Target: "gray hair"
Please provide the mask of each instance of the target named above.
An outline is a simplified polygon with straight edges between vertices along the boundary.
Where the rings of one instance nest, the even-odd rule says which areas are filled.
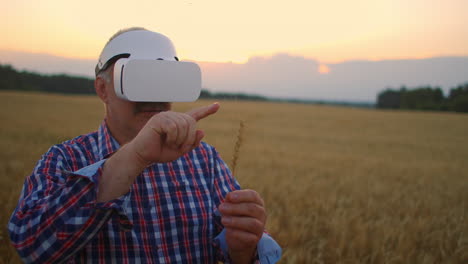
[[[111,83],[112,80],[111,79],[110,69],[113,69],[113,67],[109,67],[106,69],[101,71],[97,74],[96,78],[99,77],[103,79],[107,84]]]
[[[106,44],[107,46],[107,44],[118,36],[124,33],[132,31],[141,30],[147,30],[146,28],[140,27],[128,27],[130,28],[125,28],[120,30],[113,35],[111,37]]]

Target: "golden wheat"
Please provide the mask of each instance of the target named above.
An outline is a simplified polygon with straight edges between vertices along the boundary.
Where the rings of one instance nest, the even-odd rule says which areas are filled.
[[[230,170],[231,168],[232,175],[235,175],[235,171],[237,164],[239,156],[240,148],[242,144],[243,140],[244,121],[242,120],[241,119],[239,126],[238,134],[237,135],[237,139],[234,148],[233,156],[231,165]]]
[[[201,121],[200,126],[205,132],[207,142],[215,146],[223,157],[234,157],[236,140],[239,133],[239,119],[249,124],[243,131],[242,155],[238,157],[235,174],[243,187],[257,190],[265,201],[268,213],[267,229],[284,248],[282,263],[468,263],[468,121],[467,114],[370,110],[311,105],[247,102],[222,102],[219,113]],[[15,206],[24,180],[42,154],[53,144],[97,129],[103,117],[103,108],[97,97],[77,97],[24,93],[0,92],[2,103],[0,107],[0,213],[0,263],[19,263],[18,257],[9,244],[6,229],[7,220]],[[192,104],[176,104],[175,110],[184,111],[210,102],[200,101]]]

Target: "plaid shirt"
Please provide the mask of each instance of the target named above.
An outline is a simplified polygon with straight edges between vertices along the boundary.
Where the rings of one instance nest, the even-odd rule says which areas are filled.
[[[204,143],[191,152],[171,163],[156,163],[146,169],[136,179],[128,193],[117,199],[103,203],[97,203],[96,198],[98,182],[105,159],[119,148],[119,144],[110,134],[104,121],[97,131],[51,147],[38,163],[33,172],[25,181],[18,205],[11,218],[8,226],[12,242],[24,262],[45,263],[65,262],[70,263],[210,263],[218,261],[227,261],[224,234],[217,208],[227,193],[241,188],[214,148]],[[215,238],[221,232],[220,237]]]

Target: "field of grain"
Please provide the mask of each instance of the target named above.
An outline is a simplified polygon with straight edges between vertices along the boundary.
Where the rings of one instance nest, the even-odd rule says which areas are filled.
[[[245,128],[235,175],[243,187],[255,189],[264,197],[268,212],[267,229],[284,248],[282,263],[468,263],[468,114],[382,111],[311,105],[227,101],[221,103],[221,112],[199,123],[207,135],[205,140],[217,148],[228,164],[231,160],[240,120],[244,120]],[[24,180],[40,157],[51,145],[98,128],[104,114],[103,106],[96,97],[78,97],[25,93],[0,92],[0,225],[0,263],[18,263],[19,259],[10,245],[6,228],[7,221],[16,204]],[[176,110],[182,111],[210,102],[202,101],[197,103],[175,105]]]

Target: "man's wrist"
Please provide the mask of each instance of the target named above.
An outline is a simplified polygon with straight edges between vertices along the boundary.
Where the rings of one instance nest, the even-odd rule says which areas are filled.
[[[133,141],[128,142],[130,143],[124,145],[120,150],[125,151],[125,155],[128,159],[128,161],[134,168],[136,172],[139,172],[136,174],[140,174],[145,168],[149,166],[152,162],[149,161],[144,159],[135,149]]]
[[[229,250],[229,256],[233,264],[240,264],[255,263],[255,262],[258,258],[257,252],[257,248],[255,247],[253,251],[248,251],[250,252],[244,251],[240,252],[236,252]]]

